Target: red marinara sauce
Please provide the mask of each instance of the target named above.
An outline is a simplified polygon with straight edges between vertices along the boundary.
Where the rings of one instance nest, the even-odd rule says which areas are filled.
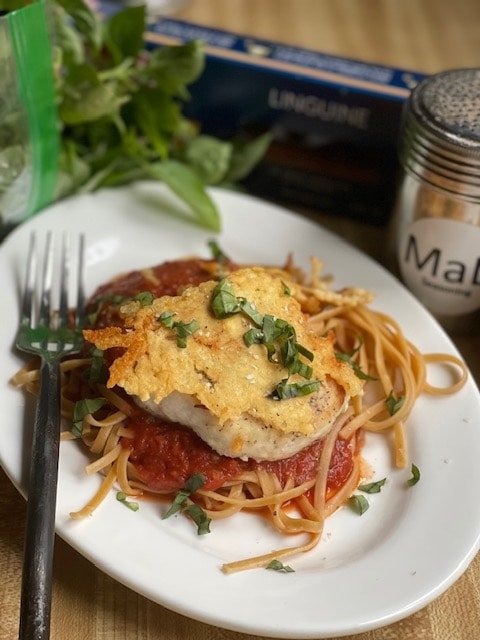
[[[188,478],[196,473],[202,473],[206,479],[205,488],[214,490],[220,487],[226,482],[238,478],[241,473],[261,468],[276,474],[283,486],[290,477],[297,485],[315,478],[323,443],[321,439],[287,459],[271,462],[245,461],[220,455],[213,450],[190,429],[178,424],[168,423],[137,408],[127,425],[134,433],[134,439],[123,439],[123,446],[131,449],[130,459],[144,483],[155,492],[174,492],[184,487]],[[184,287],[211,280],[220,268],[214,260],[186,259],[163,263],[149,270],[133,271],[101,286],[92,297],[88,306],[92,325],[98,328],[123,324],[117,310],[124,299],[149,290],[155,297],[180,294]],[[334,493],[345,483],[352,471],[356,452],[355,438],[345,440],[338,438],[335,444],[328,476],[327,491]],[[238,268],[234,263],[227,263],[230,270]]]
[[[206,480],[204,488],[213,490],[222,486],[225,482],[236,479],[243,473],[260,468],[276,474],[283,486],[290,477],[298,485],[315,478],[323,442],[320,440],[285,460],[257,462],[251,459],[246,461],[221,455],[214,451],[190,429],[181,425],[168,423],[143,411],[129,419],[128,427],[134,430],[134,440],[124,440],[123,445],[132,449],[129,460],[133,463],[141,479],[154,492],[173,492],[184,487],[188,478],[196,473],[202,473]],[[346,481],[352,472],[354,456],[356,452],[355,438],[345,440],[338,438],[335,444],[328,475],[327,491],[335,493]]]

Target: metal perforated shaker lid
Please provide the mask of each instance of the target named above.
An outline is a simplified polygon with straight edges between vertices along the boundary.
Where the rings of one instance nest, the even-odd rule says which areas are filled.
[[[480,69],[460,69],[451,70],[428,77],[413,90],[406,106],[403,127],[403,139],[400,151],[401,161],[407,171],[443,190],[454,194],[468,201],[480,202]]]

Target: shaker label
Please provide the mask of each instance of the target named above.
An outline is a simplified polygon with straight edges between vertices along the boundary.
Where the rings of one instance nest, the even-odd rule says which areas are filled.
[[[413,222],[407,229],[400,241],[398,252],[400,268],[403,280],[413,293],[434,313],[454,316],[469,313],[480,309],[480,228],[453,220],[428,217]]]

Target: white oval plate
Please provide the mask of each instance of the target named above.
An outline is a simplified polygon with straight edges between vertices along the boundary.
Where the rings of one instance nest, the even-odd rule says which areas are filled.
[[[101,569],[137,592],[189,617],[232,630],[283,638],[322,638],[357,633],[388,624],[417,611],[445,590],[465,569],[479,547],[480,521],[480,464],[480,395],[471,379],[454,397],[421,397],[408,424],[410,456],[422,473],[418,485],[406,488],[410,470],[394,470],[384,436],[367,438],[365,455],[377,479],[388,477],[381,494],[369,496],[370,509],[361,517],[344,508],[328,520],[321,544],[314,551],[289,561],[296,571],[287,575],[262,569],[226,576],[220,570],[221,563],[272,550],[284,544],[262,519],[244,513],[213,525],[211,534],[199,537],[185,517],[161,520],[162,505],[143,501],[138,512],[129,511],[111,495],[90,519],[71,521],[68,513],[81,507],[95,491],[101,479],[84,475],[86,456],[77,442],[62,443],[61,452],[56,523],[58,534]],[[26,474],[25,454],[34,405],[7,382],[23,361],[12,347],[18,319],[18,299],[30,232],[52,230],[85,231],[87,239],[87,292],[115,274],[191,254],[208,256],[207,240],[213,236],[169,214],[180,205],[159,185],[140,184],[130,187],[79,196],[54,205],[13,232],[0,248],[0,272],[2,276],[2,321],[0,327],[0,406],[1,414],[0,461],[21,492]],[[337,286],[356,285],[372,289],[376,294],[374,306],[394,316],[420,350],[459,354],[441,328],[404,287],[379,265],[329,232],[289,212],[256,199],[215,189],[212,194],[221,211],[224,229],[217,242],[237,261],[280,264],[291,251],[299,264],[307,269],[310,255],[322,257]]]

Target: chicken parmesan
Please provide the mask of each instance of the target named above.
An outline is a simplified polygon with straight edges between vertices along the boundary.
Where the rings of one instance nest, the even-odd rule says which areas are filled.
[[[246,510],[267,516],[275,529],[286,534],[306,534],[305,542],[223,566],[225,573],[266,565],[314,547],[320,539],[325,518],[349,500],[363,476],[361,452],[365,431],[385,431],[393,434],[397,466],[405,466],[408,461],[404,424],[419,393],[451,393],[463,385],[467,373],[461,361],[452,362],[461,372],[456,383],[447,389],[437,389],[426,383],[426,362],[434,359],[453,360],[441,354],[421,355],[391,318],[370,309],[371,292],[355,288],[333,291],[329,279],[321,275],[321,262],[313,259],[311,277],[306,276],[289,261],[282,267],[235,264],[217,251],[214,259],[184,258],[122,275],[99,287],[89,301],[84,353],[63,363],[62,412],[69,426],[64,439],[81,438],[94,457],[86,471],[105,475],[98,493],[71,517],[78,518],[91,514],[115,485],[118,498],[132,508],[135,496],[158,493],[170,504],[163,517],[180,512],[195,522],[199,534],[209,533],[211,521]],[[30,368],[18,374],[16,382],[36,391],[38,372]]]

